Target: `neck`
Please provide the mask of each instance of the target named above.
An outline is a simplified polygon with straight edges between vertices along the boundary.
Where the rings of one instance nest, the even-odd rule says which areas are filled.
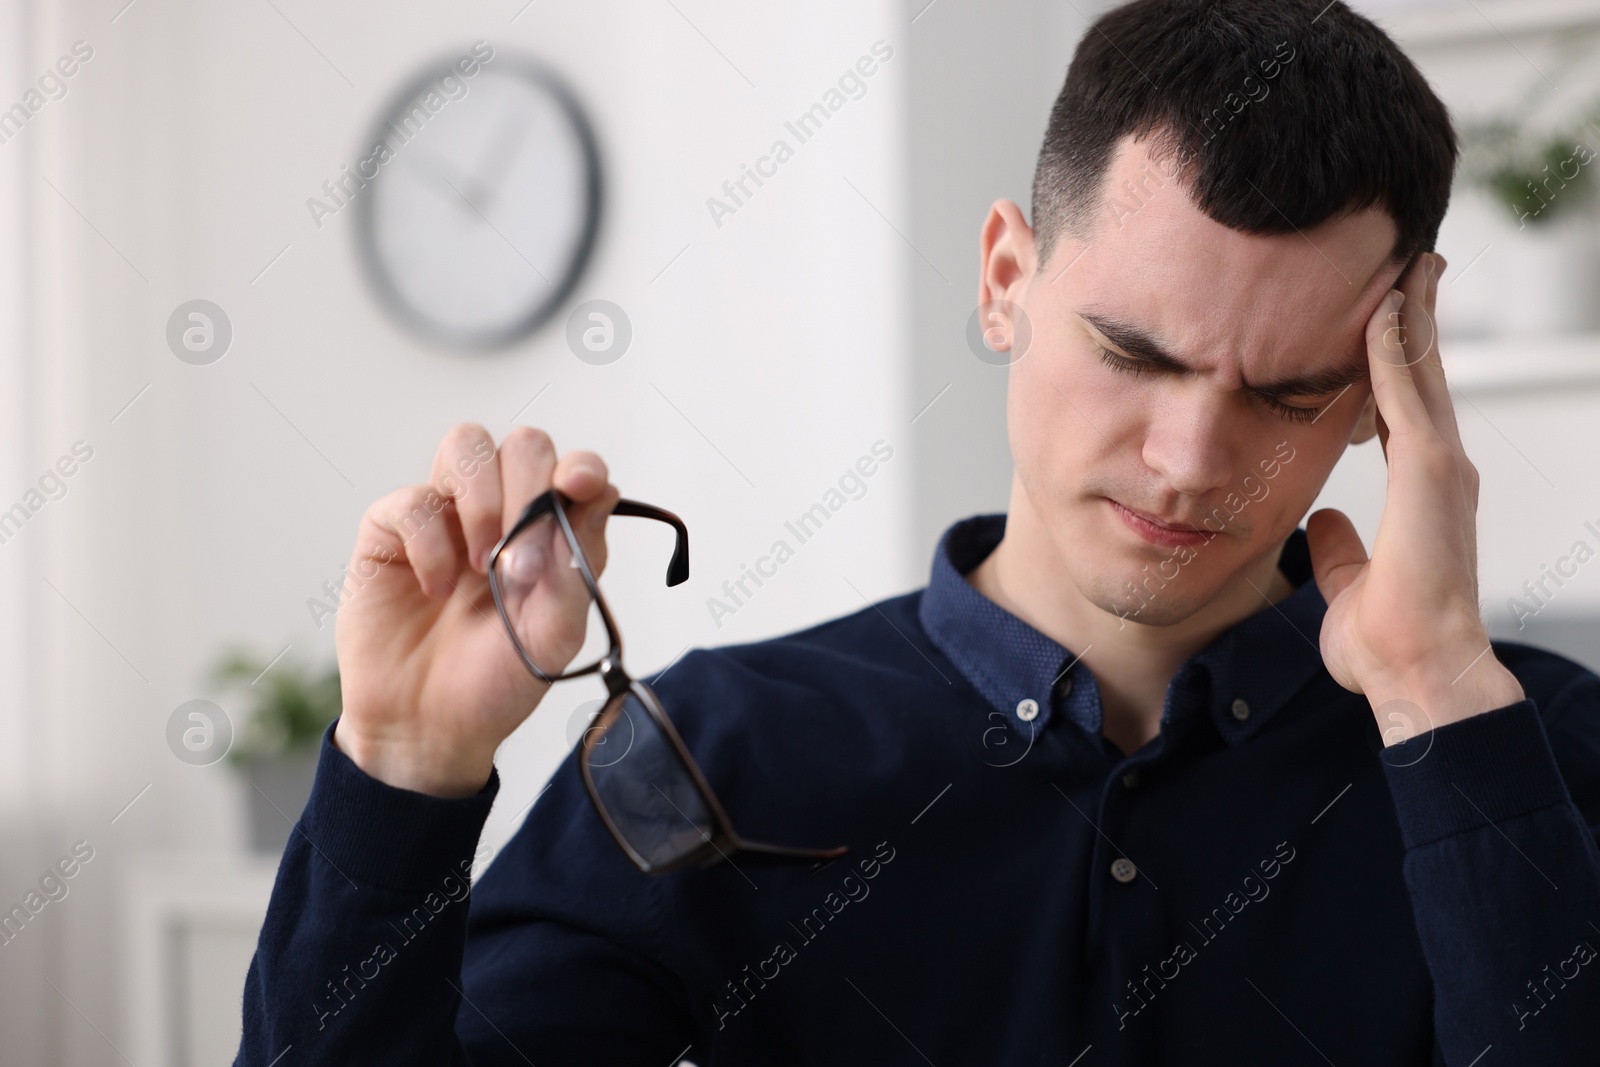
[[[1157,735],[1168,684],[1180,665],[1233,624],[1265,608],[1263,596],[1274,605],[1295,590],[1276,565],[1283,541],[1261,554],[1197,611],[1175,623],[1157,626],[1134,621],[1102,608],[1085,597],[1074,584],[1060,550],[1018,486],[1014,486],[1004,539],[966,578],[980,593],[1068,649],[1093,672],[1100,692],[1105,735],[1128,753]]]

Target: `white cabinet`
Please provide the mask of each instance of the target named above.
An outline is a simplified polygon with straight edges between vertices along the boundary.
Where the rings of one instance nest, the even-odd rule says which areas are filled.
[[[196,857],[179,854],[145,854],[128,863],[121,895],[125,943],[123,985],[124,1031],[129,1037],[128,1056],[134,1063],[189,1067],[232,1063],[239,1044],[243,985],[273,884],[277,860],[247,856],[235,858]]]

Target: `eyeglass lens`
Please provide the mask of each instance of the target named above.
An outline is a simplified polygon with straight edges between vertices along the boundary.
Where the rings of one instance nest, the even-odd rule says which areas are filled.
[[[496,577],[514,640],[541,671],[553,675],[598,661],[606,652],[607,636],[599,612],[558,520],[548,512],[521,531],[501,551],[495,563]]]
[[[668,737],[635,694],[630,692],[612,697],[597,716],[585,741],[589,748],[589,772],[599,800],[620,834],[652,867],[666,865],[699,848],[715,834],[715,823],[710,811]]]

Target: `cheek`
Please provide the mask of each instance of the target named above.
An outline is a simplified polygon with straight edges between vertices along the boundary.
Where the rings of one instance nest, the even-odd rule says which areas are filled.
[[[1342,453],[1341,438],[1323,432],[1319,422],[1315,427],[1273,428],[1259,438],[1254,446],[1257,454],[1246,474],[1266,489],[1267,494],[1259,504],[1260,513],[1274,516],[1274,532],[1286,534],[1298,524],[1322,490],[1330,472]]]
[[[1008,409],[1014,425],[1026,428],[1028,434],[1057,449],[1083,437],[1082,451],[1096,451],[1102,446],[1115,451],[1114,443],[1126,446],[1125,439],[1141,411],[1149,410],[1149,380],[1123,376],[1101,364],[1090,343],[1079,337],[1037,337],[1030,353],[1011,367],[1008,388]]]
[[[1010,367],[1007,388],[1007,418],[1014,461],[1025,474],[1033,470],[1047,476],[1074,461],[1084,447],[1083,434],[1094,435],[1094,430],[1084,423],[1086,416],[1100,426],[1105,415],[1095,413],[1100,401],[1095,395],[1093,377],[1084,372],[1081,355],[1071,348],[1045,338],[1037,338],[1029,354]]]

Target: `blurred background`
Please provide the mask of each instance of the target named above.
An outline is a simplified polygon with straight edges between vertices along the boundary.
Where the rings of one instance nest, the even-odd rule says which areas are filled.
[[[755,641],[921,586],[938,533],[959,516],[1005,508],[1009,479],[1001,368],[976,359],[964,336],[976,300],[977,226],[996,197],[1026,205],[1046,113],[1098,0],[866,0],[830,5],[689,0],[465,0],[455,3],[281,0],[5,0],[0,8],[0,253],[0,912],[0,1058],[8,1065],[200,1065],[232,1061],[242,978],[321,727],[337,709],[332,626],[359,516],[390,488],[425,480],[441,434],[455,422],[544,427],[560,447],[599,450],[625,494],[678,511],[693,533],[692,578],[666,590],[664,532],[616,524],[606,584],[638,674],[663,668],[690,646]],[[1600,0],[1363,0],[1417,62],[1453,110],[1467,153],[1438,248],[1450,262],[1438,298],[1445,357],[1469,454],[1481,470],[1482,596],[1493,632],[1600,664],[1600,366],[1600,215],[1592,191],[1600,131]],[[509,837],[592,713],[598,688],[559,688],[499,753],[504,785],[485,833],[483,862]],[[1318,502],[1348,511],[1370,543],[1381,513],[1385,471],[1376,443],[1348,452]],[[749,596],[725,591],[817,502],[832,516]],[[864,455],[881,459],[870,479],[845,477]]]

